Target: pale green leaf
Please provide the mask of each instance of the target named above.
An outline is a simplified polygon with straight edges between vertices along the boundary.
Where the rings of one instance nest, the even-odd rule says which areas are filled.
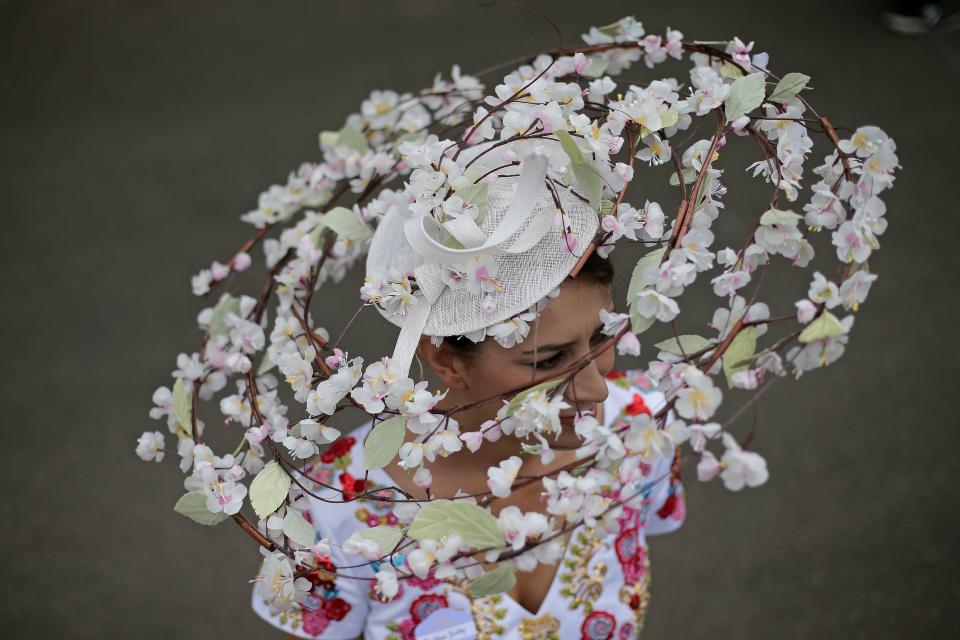
[[[488,202],[489,182],[471,184],[461,188],[456,191],[456,195],[460,196],[464,201],[476,205],[479,211],[476,220],[479,224],[483,219],[487,210]]]
[[[459,535],[467,545],[476,548],[497,548],[505,545],[505,540],[496,519],[486,510],[475,504],[462,500],[435,499],[424,506],[416,515],[408,531],[409,536],[419,541],[426,539],[438,540],[443,537],[453,534]]]
[[[733,373],[745,369],[749,366],[749,361],[754,355],[756,351],[756,326],[750,326],[739,331],[729,345],[722,358],[722,363],[728,386],[732,387],[730,377]]]
[[[729,94],[725,101],[726,117],[728,122],[748,113],[761,105],[764,99],[765,83],[763,73],[758,72],[747,75],[736,80],[731,84]]]
[[[600,217],[605,216],[611,213],[613,206],[613,201],[606,199],[601,199],[600,204]]]
[[[698,174],[694,169],[690,168],[682,168],[682,174],[685,184],[690,185],[694,183]],[[675,171],[670,174],[669,180],[669,184],[673,186],[680,186],[680,180],[678,175]]]
[[[174,384],[172,392],[172,402],[174,413],[183,429],[192,437],[192,422],[191,418],[192,408],[192,392],[187,387],[182,378],[177,378]]]
[[[646,331],[653,325],[656,320],[654,316],[647,317],[638,315],[631,304],[630,313],[631,329],[634,334],[639,335]]]
[[[472,579],[469,583],[468,588],[472,597],[479,597],[504,593],[510,590],[516,582],[515,571],[514,567],[507,563],[503,563],[494,569]]]
[[[827,338],[839,336],[845,334],[847,330],[837,317],[825,309],[819,316],[808,324],[798,337],[799,342],[807,343]]]
[[[359,131],[350,125],[346,125],[339,132],[336,145],[341,146],[346,146],[353,149],[362,154],[367,152],[369,148],[368,142],[365,136]]]
[[[588,77],[597,78],[604,74],[609,65],[609,61],[607,59],[597,56],[595,56],[590,59],[590,65],[583,71],[583,75]]]
[[[291,483],[291,479],[277,461],[270,461],[256,476],[250,484],[250,502],[259,518],[265,518],[277,510],[284,502],[288,494]]]
[[[595,209],[599,208],[603,184],[601,177],[593,165],[585,156],[567,131],[560,129],[554,132],[560,142],[562,148],[569,157],[574,178],[592,207]]]
[[[316,535],[314,527],[294,509],[288,508],[286,515],[283,520],[283,524],[282,529],[284,534],[299,545],[305,547],[309,547],[314,544]]]
[[[679,340],[675,337],[657,343],[653,346],[663,351],[677,355],[690,354],[702,351],[710,346],[710,341],[698,335],[692,334],[679,335]]]
[[[661,260],[666,248],[662,248],[649,252],[637,262],[634,268],[628,288],[627,297],[627,303],[631,304],[642,289],[656,282],[658,270]]]
[[[226,319],[229,313],[239,314],[240,308],[240,299],[226,293],[214,308],[209,327],[209,334],[212,338],[229,333],[229,328],[226,324]]]
[[[334,131],[323,131],[319,134],[319,138],[321,146],[328,146],[332,147],[336,146],[339,137],[339,133]]]
[[[383,554],[387,554],[393,551],[403,536],[403,530],[399,528],[385,525],[380,525],[375,527],[361,529],[359,535],[363,538],[371,540],[377,543]]]
[[[550,391],[555,388],[563,382],[563,378],[557,378],[536,385],[517,394],[512,398],[507,407],[506,413],[509,417],[519,410],[525,399],[531,395],[541,391],[545,393]]]
[[[769,99],[775,102],[785,102],[796,96],[799,92],[805,88],[811,77],[804,74],[796,72],[792,72],[787,74],[779,81]]]
[[[324,216],[323,221],[324,226],[331,229],[340,237],[349,240],[356,241],[360,241],[364,240],[372,235],[372,230],[353,210],[343,207],[335,207]]]
[[[671,106],[661,116],[661,129],[673,126],[678,122],[679,114],[676,108]]]
[[[730,62],[726,62],[720,70],[720,76],[732,79],[736,79],[743,77],[744,73],[741,67]]]
[[[202,525],[208,526],[212,526],[221,522],[229,516],[222,512],[213,513],[208,510],[206,506],[207,500],[205,493],[201,490],[196,490],[185,494],[178,500],[174,507],[174,511],[181,514]]]
[[[398,452],[404,441],[406,418],[402,416],[394,416],[386,420],[379,422],[370,432],[365,440],[363,452],[363,468],[367,470],[384,468]]]
[[[269,358],[268,354],[264,353],[263,359],[261,361],[260,365],[257,370],[256,376],[260,376],[271,370],[276,364]]]
[[[803,216],[787,210],[781,210],[772,208],[763,213],[759,221],[761,225],[770,226],[770,225],[789,226],[797,226],[798,222]]]

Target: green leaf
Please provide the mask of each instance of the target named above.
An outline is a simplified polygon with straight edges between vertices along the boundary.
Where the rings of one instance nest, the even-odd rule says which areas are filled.
[[[229,516],[223,512],[213,513],[206,508],[207,499],[205,493],[201,490],[196,490],[183,495],[177,502],[174,507],[174,511],[181,514],[202,525],[211,526],[218,524]]]
[[[394,416],[388,419],[378,423],[370,432],[365,440],[363,452],[363,466],[364,470],[380,469],[386,466],[398,452],[404,441],[406,418],[402,416]]]
[[[341,146],[346,146],[355,150],[362,154],[367,152],[369,149],[368,141],[362,132],[349,125],[345,125],[339,132],[336,145]]]
[[[323,224],[335,232],[339,236],[345,239],[356,241],[361,241],[369,238],[372,234],[371,228],[364,222],[359,217],[353,210],[342,207],[335,207],[324,216],[323,220]]]
[[[786,226],[791,226],[796,227],[798,222],[803,216],[787,210],[781,210],[772,208],[763,213],[760,219],[760,224],[767,226],[773,225]]]
[[[260,376],[271,370],[275,365],[266,353],[265,353],[257,370],[256,376]]]
[[[509,591],[514,585],[516,581],[515,575],[515,571],[512,565],[504,563],[500,565],[496,568],[472,579],[469,583],[468,588],[471,595],[477,597],[499,594]]]
[[[606,199],[601,199],[600,204],[600,210],[599,212],[601,217],[608,215],[611,213],[613,206],[613,201]]]
[[[592,164],[585,156],[567,131],[560,129],[554,132],[560,142],[562,148],[570,159],[572,172],[577,183],[583,191],[582,195],[586,197],[594,209],[598,209],[603,185],[601,177]]]
[[[319,136],[321,146],[336,146],[339,137],[339,133],[334,131],[322,131]]]
[[[743,77],[744,73],[741,67],[730,62],[726,62],[720,70],[720,76],[732,79],[736,79]]]
[[[847,330],[837,317],[825,309],[819,316],[808,324],[798,337],[799,342],[808,343],[827,338],[839,336],[845,334]]]
[[[460,196],[465,201],[475,205],[479,208],[479,213],[476,219],[478,224],[482,221],[486,213],[488,204],[488,199],[489,183],[484,182],[482,183],[475,183],[461,188],[456,191],[456,195]]]
[[[658,270],[661,260],[666,248],[663,247],[648,253],[636,263],[631,278],[628,288],[627,297],[627,303],[631,305],[633,301],[641,290],[656,282]]]
[[[424,506],[416,515],[408,531],[409,536],[419,541],[430,538],[436,540],[454,534],[461,536],[466,545],[477,548],[497,548],[505,545],[505,540],[496,519],[486,510],[475,504],[462,500],[435,499]]]
[[[654,346],[659,349],[666,352],[678,355],[695,353],[704,350],[710,346],[710,341],[698,335],[690,334],[679,335],[679,342],[676,337],[665,340],[655,344]]]
[[[678,122],[679,114],[676,108],[671,106],[670,108],[661,115],[661,129],[673,126]]]
[[[779,81],[769,99],[775,102],[785,102],[796,96],[799,92],[805,88],[811,78],[803,73],[792,72],[787,74]]]
[[[359,535],[364,538],[371,540],[377,543],[383,554],[389,553],[395,549],[397,545],[403,537],[403,530],[399,528],[385,525],[381,525],[374,527],[361,529]]]
[[[313,525],[304,518],[295,510],[288,508],[286,515],[283,520],[283,534],[301,546],[306,547],[310,547],[315,541],[316,534]]]
[[[648,317],[637,314],[631,305],[630,311],[631,329],[635,335],[639,335],[649,329],[654,323],[656,319],[654,316]]]
[[[278,509],[286,499],[291,483],[291,479],[276,461],[270,461],[256,476],[250,484],[250,502],[259,518],[266,518]]]
[[[682,174],[685,184],[690,185],[696,180],[697,175],[697,171],[691,168],[682,168]],[[669,184],[673,186],[680,186],[680,180],[678,175],[675,171],[670,174]]]
[[[240,299],[229,294],[225,294],[214,308],[209,327],[209,336],[214,337],[228,333],[229,328],[226,324],[226,318],[230,313],[239,314],[240,308]]]
[[[540,391],[546,392],[552,390],[563,382],[563,378],[557,378],[533,386],[515,395],[509,403],[506,412],[507,416],[511,416],[518,410],[519,410],[525,399],[531,395]]]
[[[736,80],[731,84],[729,94],[724,103],[726,111],[726,121],[730,122],[742,115],[746,114],[762,104],[764,98],[765,82],[763,73],[758,72],[747,75]]]
[[[750,326],[739,331],[729,345],[722,358],[722,363],[728,386],[732,387],[730,378],[733,373],[748,368],[750,359],[754,356],[756,349],[756,326]]]
[[[604,58],[595,56],[590,59],[590,65],[583,71],[583,75],[588,77],[597,78],[604,74],[609,65],[609,61]]]
[[[174,384],[172,392],[172,402],[174,413],[183,428],[190,437],[192,437],[192,421],[191,419],[192,407],[191,397],[192,393],[187,387],[182,378],[177,378]]]

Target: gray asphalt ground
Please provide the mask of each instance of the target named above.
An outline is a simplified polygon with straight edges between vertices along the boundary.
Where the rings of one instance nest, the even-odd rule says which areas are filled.
[[[304,160],[315,159],[317,131],[336,128],[373,88],[418,89],[455,61],[471,71],[557,42],[544,22],[494,2],[237,2],[0,2],[0,182],[2,186],[2,400],[5,438],[0,469],[3,491],[0,635],[9,638],[276,638],[248,609],[249,584],[259,557],[251,542],[228,522],[213,530],[195,525],[170,510],[183,488],[174,460],[147,466],[132,453],[139,433],[156,425],[147,417],[152,391],[168,381],[178,351],[195,351],[200,339],[193,320],[202,304],[189,293],[189,275],[239,246],[250,230],[237,217],[254,206],[258,192]],[[681,531],[653,542],[653,596],[645,639],[807,638],[953,638],[959,625],[957,407],[958,249],[960,217],[955,198],[960,35],[901,38],[884,31],[879,4],[866,2],[529,2],[556,21],[570,43],[589,27],[633,13],[655,32],[678,27],[691,39],[716,40],[738,35],[770,54],[773,71],[802,71],[814,77],[810,100],[838,126],[880,125],[897,140],[902,169],[887,199],[890,225],[872,267],[880,276],[858,317],[847,354],[832,367],[773,387],[760,404],[755,447],[769,459],[772,477],[765,487],[732,495],[719,484],[688,483],[689,515]],[[358,273],[318,312],[335,328],[354,310]],[[363,353],[384,353],[392,335],[370,317],[359,325]],[[724,217],[757,210],[756,185],[731,189]],[[776,292],[774,314],[787,312],[795,295]],[[755,184],[731,161],[728,184]],[[649,193],[670,197],[657,177]],[[686,66],[661,71],[686,80]],[[629,254],[619,255],[622,287]]]

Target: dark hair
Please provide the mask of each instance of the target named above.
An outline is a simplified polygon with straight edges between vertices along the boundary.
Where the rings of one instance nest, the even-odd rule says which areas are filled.
[[[612,262],[598,255],[596,251],[592,251],[583,264],[575,279],[582,281],[590,282],[603,287],[611,287],[614,279],[614,271]],[[475,354],[480,344],[462,336],[444,337],[443,344],[451,346],[461,357],[469,357]],[[569,276],[567,281],[574,279]]]

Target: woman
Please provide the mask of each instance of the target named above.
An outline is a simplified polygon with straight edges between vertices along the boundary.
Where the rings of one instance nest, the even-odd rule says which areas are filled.
[[[461,606],[472,613],[475,638],[635,638],[642,626],[648,598],[649,574],[644,534],[668,533],[679,526],[684,516],[680,484],[670,478],[671,458],[657,459],[650,477],[660,479],[643,514],[627,510],[614,533],[582,525],[559,541],[565,549],[562,563],[538,563],[532,571],[518,573],[516,583],[505,595],[469,600],[455,585],[428,578],[405,580],[398,595],[385,603],[376,596],[370,571],[367,579],[316,580],[312,596],[293,612],[272,616],[254,590],[253,607],[257,613],[295,638],[414,638],[413,628],[437,608]],[[476,344],[464,338],[443,340],[439,347],[421,337],[417,353],[449,391],[437,408],[445,410],[497,395],[550,375],[579,359],[605,339],[599,311],[612,308],[611,284],[613,272],[608,261],[592,254],[575,277],[566,279],[556,296],[549,299],[525,340],[508,349],[489,337]],[[608,427],[626,415],[657,410],[663,399],[659,392],[642,392],[628,375],[612,372],[614,353],[609,348],[579,371],[563,395],[570,407],[561,413],[562,430],[555,442],[556,458],[544,465],[537,456],[524,457],[517,476],[541,476],[571,464],[581,440],[574,430],[574,416],[591,412]],[[369,473],[370,486],[363,486],[362,443],[370,428],[369,423],[332,446],[310,470],[311,477],[350,493],[394,484],[417,498],[427,497],[395,459],[386,468]],[[480,494],[488,490],[487,468],[522,452],[518,438],[504,437],[471,453],[467,447],[427,465],[432,475],[431,496],[452,497],[458,490]],[[333,542],[332,562],[338,566],[358,564],[357,558],[338,553],[336,545],[360,527],[397,523],[389,502],[357,500],[345,505],[312,500],[310,514],[319,536]],[[495,515],[505,508],[544,512],[541,482],[533,482],[490,504]],[[461,432],[473,431],[496,414],[498,405],[488,403],[458,414]],[[339,492],[321,490],[319,495],[336,500]]]

